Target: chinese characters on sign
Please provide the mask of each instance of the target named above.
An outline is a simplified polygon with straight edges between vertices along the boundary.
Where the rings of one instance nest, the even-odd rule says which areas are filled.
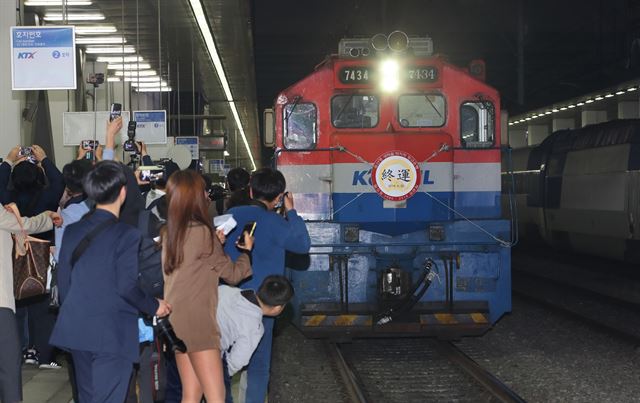
[[[384,154],[377,159],[372,170],[372,184],[377,193],[386,199],[396,201],[401,201],[409,198],[416,193],[420,184],[420,170],[417,161],[410,154],[400,151],[393,151]]]

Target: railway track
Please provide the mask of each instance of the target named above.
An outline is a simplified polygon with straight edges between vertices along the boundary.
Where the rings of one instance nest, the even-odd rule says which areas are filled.
[[[600,261],[599,265],[582,261],[580,255],[573,260],[558,261],[543,257],[519,254],[514,256],[512,271],[512,289],[514,294],[544,305],[548,308],[556,310],[614,334],[636,344],[640,344],[640,281],[626,270],[620,270],[615,262]]]
[[[525,402],[522,398],[457,348],[453,343],[429,339],[377,339],[373,340],[358,340],[348,344],[329,343],[328,347],[331,356],[337,368],[350,401],[356,403],[397,402],[438,402],[445,401],[468,402]]]

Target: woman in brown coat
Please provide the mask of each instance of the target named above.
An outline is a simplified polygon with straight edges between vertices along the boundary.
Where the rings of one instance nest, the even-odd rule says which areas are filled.
[[[200,402],[203,392],[208,402],[224,402],[225,396],[220,348],[220,334],[216,319],[218,282],[220,277],[230,284],[236,284],[252,274],[249,253],[253,245],[253,238],[244,233],[244,247],[237,246],[246,252],[235,263],[223,252],[223,247],[208,218],[204,180],[194,171],[185,170],[172,174],[167,183],[168,218],[162,234],[164,275],[165,279],[164,298],[173,308],[170,319],[177,336],[186,343],[187,353],[176,353],[176,360],[183,388],[182,402]]]

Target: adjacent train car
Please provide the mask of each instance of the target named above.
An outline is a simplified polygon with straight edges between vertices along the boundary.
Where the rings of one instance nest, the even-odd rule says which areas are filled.
[[[630,262],[640,262],[640,120],[631,119],[612,121],[572,130],[562,130],[553,133],[537,146],[512,151],[512,165],[518,211],[518,219],[521,238],[531,240],[540,239],[557,248]],[[503,189],[510,189],[511,174],[507,173],[509,165],[505,157],[503,178],[504,182]]]
[[[286,177],[288,190],[294,193],[296,210],[306,221],[313,245],[309,256],[289,258],[288,272],[297,292],[293,304],[296,325],[308,336],[350,336],[427,335],[445,337],[482,334],[511,308],[510,247],[510,222],[501,218],[500,193],[500,106],[499,93],[482,81],[484,65],[475,61],[467,70],[450,64],[445,58],[432,55],[433,44],[429,38],[414,38],[397,31],[388,36],[379,34],[370,39],[342,39],[338,55],[329,56],[309,75],[278,94],[273,110],[265,114],[265,122],[273,121],[276,166]]]

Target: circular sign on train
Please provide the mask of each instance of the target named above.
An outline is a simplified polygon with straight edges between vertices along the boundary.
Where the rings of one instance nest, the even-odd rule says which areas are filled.
[[[379,195],[388,200],[397,201],[406,200],[414,195],[418,190],[420,183],[420,169],[418,163],[414,157],[407,153],[402,151],[390,151],[380,156],[374,163],[372,171],[372,183],[374,188]]]

